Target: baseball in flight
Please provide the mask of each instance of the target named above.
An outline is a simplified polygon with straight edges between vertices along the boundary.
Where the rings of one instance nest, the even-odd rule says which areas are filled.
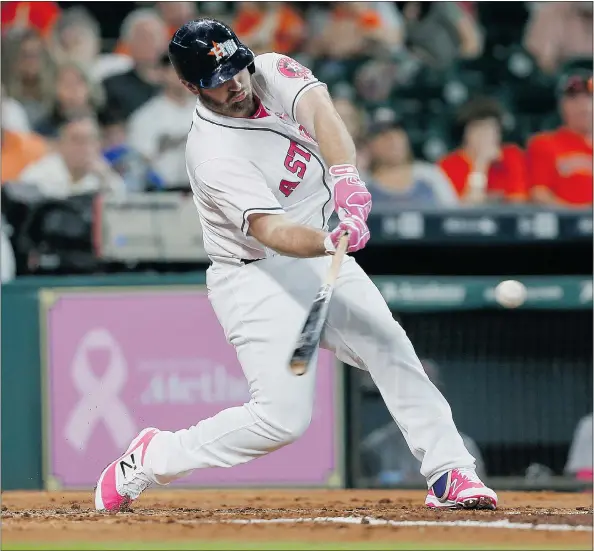
[[[507,308],[515,308],[523,304],[527,297],[527,290],[524,284],[516,280],[507,280],[498,284],[495,290],[495,300],[501,305]]]

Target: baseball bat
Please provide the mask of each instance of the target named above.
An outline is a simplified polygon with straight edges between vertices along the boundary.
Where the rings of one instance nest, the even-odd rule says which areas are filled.
[[[296,343],[290,362],[290,368],[295,375],[300,376],[306,373],[310,362],[319,343],[328,312],[328,308],[338,274],[348,246],[349,233],[345,232],[340,238],[324,281],[317,293]]]

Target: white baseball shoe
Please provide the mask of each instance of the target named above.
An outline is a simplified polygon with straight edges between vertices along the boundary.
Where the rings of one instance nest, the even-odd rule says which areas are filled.
[[[143,467],[146,450],[152,439],[160,430],[153,428],[147,428],[142,431],[132,442],[124,454],[110,464],[102,473],[95,488],[95,506],[97,510],[119,511],[128,507],[130,503],[139,497],[141,493],[149,487],[155,480],[145,471]]]
[[[424,504],[430,508],[441,508],[488,509],[495,510],[497,506],[497,496],[495,492],[483,484],[473,469],[460,468],[451,470],[440,477],[429,490]]]

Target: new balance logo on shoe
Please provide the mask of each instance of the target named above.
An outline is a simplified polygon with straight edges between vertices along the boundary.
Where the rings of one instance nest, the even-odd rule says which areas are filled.
[[[448,495],[450,495],[455,494],[457,489],[460,484],[460,481],[456,479],[455,479],[451,481],[450,489],[448,493]]]
[[[128,463],[127,462],[122,460],[120,463],[120,466],[123,476],[126,477],[126,467],[135,471],[137,467],[135,461],[134,453],[132,453],[130,457],[132,464]]]

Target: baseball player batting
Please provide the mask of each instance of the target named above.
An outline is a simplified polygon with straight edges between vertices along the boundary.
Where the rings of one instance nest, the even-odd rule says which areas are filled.
[[[355,147],[324,86],[306,67],[286,56],[271,52],[256,57],[225,24],[211,19],[198,19],[179,27],[169,45],[169,57],[182,83],[198,98],[187,142],[186,165],[211,265],[207,271],[208,296],[228,341],[235,349],[250,389],[251,400],[175,433],[147,427],[134,439],[127,450],[101,473],[95,492],[97,510],[117,510],[131,503],[149,486],[166,484],[199,468],[231,467],[253,460],[293,442],[307,430],[312,416],[317,359],[315,353],[302,376],[297,376],[287,367],[305,321],[343,235],[348,236],[347,253],[363,249],[371,236],[366,224],[372,200],[355,167]],[[474,459],[467,451],[453,421],[449,404],[427,377],[404,330],[394,319],[380,292],[352,257],[345,255],[336,278],[319,345],[334,352],[342,362],[369,371],[412,453],[421,461],[420,471],[429,485],[425,504],[432,508],[497,508],[497,495],[477,478]],[[328,220],[335,210],[341,219],[336,229],[328,232]]]

